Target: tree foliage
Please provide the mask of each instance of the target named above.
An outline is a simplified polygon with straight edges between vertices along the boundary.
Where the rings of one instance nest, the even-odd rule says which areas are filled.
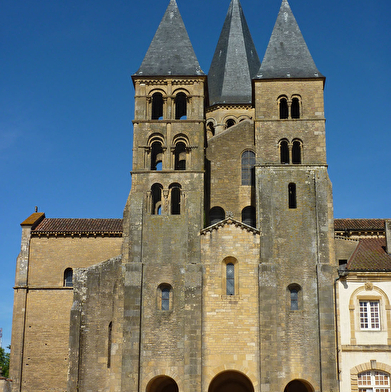
[[[9,376],[9,369],[10,353],[5,352],[5,349],[1,347],[0,348],[0,365],[2,373],[2,376],[8,378]]]

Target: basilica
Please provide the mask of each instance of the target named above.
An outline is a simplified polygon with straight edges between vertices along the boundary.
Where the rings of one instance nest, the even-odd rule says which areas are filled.
[[[22,240],[16,268],[10,378],[14,392],[126,392],[390,392],[391,352],[391,219],[334,219],[332,189],[327,169],[324,103],[325,77],[316,66],[287,0],[283,0],[267,48],[262,48],[263,60],[259,58],[239,0],[231,0],[208,74],[200,67],[175,0],[171,0],[139,69],[133,71],[134,96],[132,185],[121,219],[59,219],[36,211],[22,223]]]

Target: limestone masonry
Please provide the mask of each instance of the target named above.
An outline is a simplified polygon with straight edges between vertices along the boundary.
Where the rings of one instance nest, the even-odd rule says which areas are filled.
[[[146,392],[390,392],[391,355],[391,219],[334,219],[331,183],[327,171],[323,91],[325,78],[317,69],[287,1],[283,0],[264,58],[260,62],[239,1],[231,1],[208,75],[201,70],[175,1],[171,0],[139,70],[132,75],[135,92],[132,185],[122,219],[55,219],[36,211],[22,223],[22,242],[16,270],[10,377],[13,391]]]

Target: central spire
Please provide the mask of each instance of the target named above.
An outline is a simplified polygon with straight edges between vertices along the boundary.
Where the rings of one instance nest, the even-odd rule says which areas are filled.
[[[175,0],[170,0],[169,4],[151,43],[143,61],[136,75],[154,76],[187,75],[191,76],[204,74],[200,67],[178,8],[177,4]]]
[[[260,62],[241,6],[239,0],[231,0],[225,21],[219,39],[208,75],[209,93],[209,97],[210,105],[221,103],[242,104],[247,103],[251,103],[252,97],[252,91],[251,80],[256,74],[260,66]]]

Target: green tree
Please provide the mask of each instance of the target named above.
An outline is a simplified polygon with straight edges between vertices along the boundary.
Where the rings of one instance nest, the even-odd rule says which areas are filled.
[[[2,373],[2,376],[8,378],[9,376],[9,367],[10,355],[9,351],[7,354],[5,351],[6,350],[1,347],[0,348],[0,365]],[[7,348],[9,349],[10,347],[8,346]]]

